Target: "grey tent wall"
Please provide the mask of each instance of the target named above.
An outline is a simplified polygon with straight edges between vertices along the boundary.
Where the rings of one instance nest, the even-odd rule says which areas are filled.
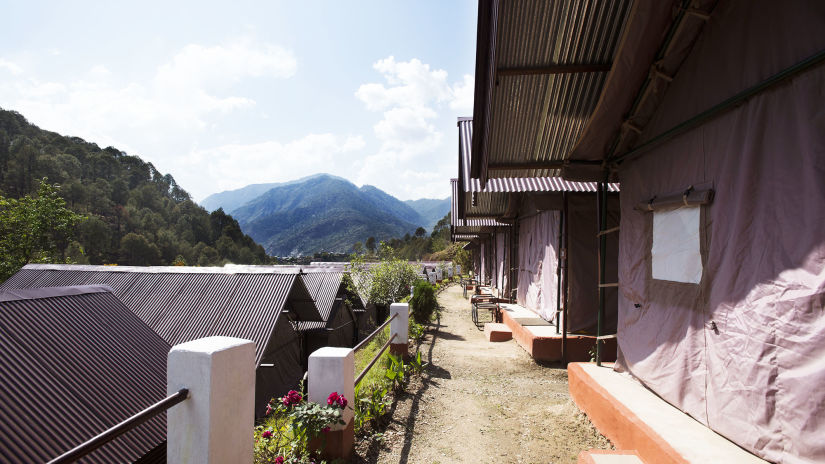
[[[261,365],[256,369],[255,406],[256,417],[262,417],[266,411],[266,406],[270,399],[282,396],[290,390],[297,388],[299,383],[303,376],[300,342],[300,338],[286,317],[279,317],[261,360]],[[273,365],[271,367],[263,366],[269,364]]]
[[[821,231],[825,229],[824,159],[825,133],[825,68],[821,64],[768,89],[660,144],[621,166],[622,206],[619,318],[618,367],[633,374],[658,395],[745,449],[771,462],[825,461],[821,418],[825,416],[825,290],[825,243]],[[741,1],[720,2],[642,135],[642,143],[825,49],[825,4],[820,1],[775,2]],[[703,268],[699,284],[653,279],[650,271],[653,213],[636,211],[636,205],[655,196],[683,190],[690,186],[708,185],[715,191],[712,203],[700,206],[700,250]]]

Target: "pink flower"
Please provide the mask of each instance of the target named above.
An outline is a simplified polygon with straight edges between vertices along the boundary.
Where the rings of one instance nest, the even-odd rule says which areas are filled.
[[[280,456],[279,456],[275,458],[274,463],[275,464],[283,464],[284,462],[284,458]]]
[[[346,399],[343,395],[340,395],[336,392],[332,392],[329,396],[326,403],[330,406],[337,406],[341,408],[345,408],[348,403]]]
[[[322,429],[322,433],[323,432],[325,433],[330,431],[330,427],[327,426]]]
[[[265,415],[267,415],[271,414],[272,410],[273,410],[271,406],[269,405],[268,404],[266,410]]]
[[[266,430],[261,434],[261,438],[266,439],[268,439],[272,437],[273,433],[271,430]]]
[[[287,407],[292,405],[299,404],[302,400],[302,394],[294,390],[290,390],[282,399],[282,404]]]

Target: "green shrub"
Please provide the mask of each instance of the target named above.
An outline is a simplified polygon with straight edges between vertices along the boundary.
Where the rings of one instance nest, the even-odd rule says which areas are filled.
[[[424,338],[425,328],[423,325],[416,323],[413,319],[409,319],[409,338],[414,341],[419,341]]]
[[[405,363],[401,357],[390,354],[389,357],[389,363],[386,368],[385,376],[390,382],[390,386],[393,391],[404,391],[409,380],[408,372],[410,367]]]
[[[416,323],[423,324],[429,323],[436,310],[438,305],[433,286],[426,281],[420,280],[415,283],[413,298],[410,299],[410,305],[412,308],[412,316]]]
[[[384,417],[391,405],[391,399],[387,396],[389,384],[381,381],[381,383],[371,384],[365,385],[364,383],[360,384],[355,387],[355,393],[356,399],[354,407],[354,427],[357,434],[367,423],[371,423],[375,429],[376,428],[383,426]]]

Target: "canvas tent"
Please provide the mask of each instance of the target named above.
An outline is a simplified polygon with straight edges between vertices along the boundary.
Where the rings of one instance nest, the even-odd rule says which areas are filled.
[[[300,338],[293,325],[293,321],[321,321],[317,309],[298,272],[290,269],[282,270],[251,267],[233,268],[93,266],[73,265],[33,265],[29,264],[0,286],[5,289],[98,284],[108,285],[122,302],[171,345],[209,336],[222,335],[252,340],[256,345],[256,414],[262,414],[269,399],[281,395],[298,384],[304,372]]]
[[[105,285],[0,290],[0,401],[4,412],[0,417],[0,461],[20,463],[49,461],[166,397],[166,358],[171,346],[119,301]],[[97,463],[124,462],[166,462],[166,427],[164,414],[152,419],[88,455],[82,462]]]
[[[459,179],[452,179],[453,236],[475,234],[473,240],[478,243],[478,274],[483,282],[489,281],[501,296],[533,311],[545,320],[555,322],[561,319],[556,313],[565,307],[568,311],[567,331],[584,334],[596,335],[599,304],[596,291],[598,283],[596,204],[597,186],[595,182],[575,182],[556,177],[518,178],[492,178],[483,189],[479,180],[469,176],[473,150],[471,144],[473,118],[458,119],[459,135]],[[606,333],[615,333],[617,290],[609,289],[606,293],[604,327]],[[619,224],[618,184],[609,184],[608,221],[611,227]],[[615,235],[608,239],[606,279],[616,282],[617,242]]]
[[[312,353],[317,349],[325,346],[340,347],[354,347],[359,340],[358,319],[356,311],[361,308],[361,303],[359,298],[348,290],[344,278],[344,272],[332,269],[303,267],[302,280],[315,301],[323,322],[302,322],[298,324],[298,329],[306,334],[305,345],[307,353]]]
[[[470,170],[483,182],[499,177],[560,172],[569,179],[604,180],[606,175],[620,180],[622,189],[620,235],[617,369],[629,372],[664,399],[754,454],[774,462],[819,462],[825,460],[825,441],[821,440],[825,415],[825,271],[824,210],[825,132],[822,103],[825,99],[825,3],[811,0],[780,2],[735,0],[594,2],[578,20],[560,25],[566,3],[480,1],[475,116],[487,122],[472,141],[478,148]],[[502,69],[530,68],[547,70],[539,77],[503,75]],[[541,102],[553,102],[552,116],[541,112]]]

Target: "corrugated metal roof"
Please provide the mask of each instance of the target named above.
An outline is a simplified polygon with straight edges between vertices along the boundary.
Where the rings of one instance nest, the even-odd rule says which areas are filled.
[[[494,218],[480,218],[460,219],[458,213],[459,209],[458,198],[459,198],[458,183],[458,179],[451,179],[452,194],[451,201],[451,218],[452,234],[479,234],[484,228],[500,226],[507,226],[508,224],[499,223]],[[479,208],[475,208],[472,214],[478,214]],[[499,215],[504,213],[504,209],[501,209]],[[503,206],[506,208],[506,204]]]
[[[465,184],[471,177],[470,173],[472,146],[472,138],[473,122],[472,118],[459,118],[458,124],[459,130],[459,186],[466,191]]]
[[[451,226],[457,225],[459,220],[459,211],[460,207],[458,202],[460,196],[459,191],[459,180],[455,178],[450,179],[451,187],[451,199],[450,222]]]
[[[315,301],[323,322],[305,322],[299,323],[298,330],[308,330],[327,327],[331,317],[335,299],[344,284],[343,281],[344,272],[308,272],[301,276],[308,290]]]
[[[451,179],[452,200],[451,205],[451,222],[454,228],[463,226],[460,221],[464,218],[471,217],[495,217],[504,215],[507,209],[509,199],[508,194],[526,192],[597,192],[597,182],[581,182],[569,181],[559,177],[510,177],[489,179],[486,185],[482,189],[480,179],[470,177],[468,166],[472,155],[469,140],[466,136],[460,136],[459,141],[459,148],[460,170],[458,179]],[[459,121],[459,128],[464,128],[464,132],[471,132],[472,124],[472,119],[464,118]],[[610,192],[619,192],[619,184],[611,182],[608,186]]]
[[[0,416],[0,462],[44,462],[57,456],[164,398],[166,393],[166,359],[170,346],[111,293],[100,288],[76,288],[17,290],[12,294],[0,292],[0,402],[3,412]],[[98,449],[80,462],[110,463],[134,461],[166,440],[166,426],[164,413]]]
[[[588,192],[593,193],[597,192],[597,182],[583,182],[569,181],[559,177],[536,177],[532,178],[516,177],[510,178],[493,178],[489,179],[484,189],[481,189],[480,181],[477,179],[471,179],[471,191],[495,193],[520,192]],[[609,192],[619,192],[619,183],[607,183]]]
[[[479,179],[502,177],[547,177],[557,175],[557,169],[489,170],[491,165],[506,165],[566,160],[574,146],[597,102],[609,72],[532,73],[523,71],[556,66],[585,65],[610,65],[633,0],[567,0],[548,2],[543,0],[504,2],[494,1],[480,2],[479,18],[488,18],[489,22],[479,21],[479,38],[477,58],[475,115],[486,123],[474,135],[470,171]],[[487,92],[477,92],[480,87],[488,88]],[[523,72],[503,72],[509,69]]]
[[[510,177],[490,178],[483,189],[479,179],[470,177],[469,165],[472,154],[470,139],[462,136],[459,141],[459,157],[464,168],[460,173],[460,179],[450,179],[455,197],[463,186],[465,192],[494,193],[537,192],[597,192],[597,182],[582,182],[570,181],[558,176],[550,177]],[[612,192],[619,192],[619,183],[608,183],[608,189]],[[466,118],[458,124],[465,127],[472,127],[472,118]],[[457,210],[460,202],[454,201],[453,206],[456,210],[455,216],[461,212]],[[470,202],[470,196],[465,194],[465,198]]]
[[[139,317],[169,343],[173,345],[207,336],[221,335],[250,339],[256,343],[256,363],[260,361],[278,318],[286,310],[303,320],[321,321],[320,315],[297,270],[292,269],[254,268],[131,267],[63,265],[28,265],[1,285],[3,289],[42,286],[41,282],[49,282],[53,285],[102,283],[111,286],[115,294]]]

